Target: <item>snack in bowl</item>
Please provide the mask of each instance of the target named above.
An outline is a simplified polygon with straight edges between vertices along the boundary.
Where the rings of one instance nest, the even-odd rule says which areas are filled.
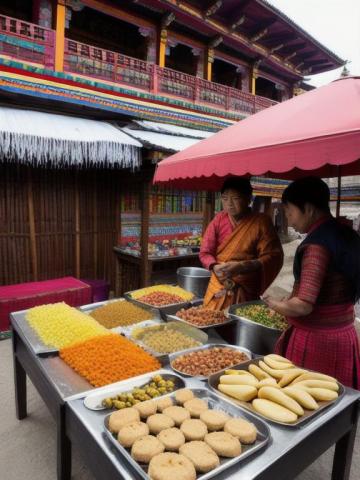
[[[265,305],[249,305],[240,307],[235,310],[236,315],[250,320],[254,322],[267,327],[276,329],[280,330],[284,330],[289,326],[284,316],[279,314]]]

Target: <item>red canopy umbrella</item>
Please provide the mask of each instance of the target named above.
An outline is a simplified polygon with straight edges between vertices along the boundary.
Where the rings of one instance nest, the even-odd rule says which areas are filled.
[[[154,179],[154,183],[166,183],[178,188],[185,189],[218,190],[225,177],[233,175],[267,175],[272,177],[293,179],[305,175],[313,174],[325,177],[360,174],[360,77],[348,77],[311,91],[257,113],[182,151],[165,159],[158,164]]]

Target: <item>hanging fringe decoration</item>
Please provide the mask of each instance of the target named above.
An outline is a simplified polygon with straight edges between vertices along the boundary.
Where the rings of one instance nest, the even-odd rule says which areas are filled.
[[[83,141],[59,139],[5,131],[0,131],[0,161],[14,162],[36,166],[49,166],[57,168],[72,167],[74,166],[83,168],[96,166],[103,167],[118,167],[135,169],[139,167],[141,162],[140,148],[134,145],[124,144],[112,141]]]

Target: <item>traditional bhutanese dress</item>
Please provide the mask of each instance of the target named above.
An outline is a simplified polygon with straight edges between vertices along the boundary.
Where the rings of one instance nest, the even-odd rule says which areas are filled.
[[[238,275],[232,278],[236,286],[231,290],[230,295],[216,296],[224,289],[224,285],[220,282],[214,273],[212,273],[204,300],[204,306],[216,310],[221,310],[232,304],[257,299],[273,281],[281,269],[283,262],[283,252],[280,241],[269,217],[263,214],[255,214],[250,211],[243,217],[238,224],[233,224],[228,214],[224,212],[220,212],[209,225],[204,236],[200,253],[200,259],[205,268],[210,268],[213,264],[230,261],[259,260],[262,267],[255,271]]]
[[[295,280],[292,296],[300,299],[313,305],[313,311],[308,315],[300,317],[287,317],[290,327],[280,338],[276,346],[276,352],[285,356],[299,366],[334,376],[343,384],[355,388],[360,389],[360,354],[358,337],[354,325],[354,304],[358,279],[360,278],[360,273],[355,274],[360,262],[355,259],[360,253],[360,239],[357,240],[355,232],[350,233],[348,227],[342,227],[332,218],[326,217],[314,224],[309,231],[306,239],[298,247],[294,261],[294,272]],[[350,240],[349,244],[339,232],[344,229]],[[350,249],[359,251],[349,254]],[[348,272],[347,276],[342,272]]]

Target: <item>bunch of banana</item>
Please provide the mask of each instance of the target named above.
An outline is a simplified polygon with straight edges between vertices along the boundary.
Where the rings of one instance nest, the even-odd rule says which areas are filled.
[[[248,370],[226,370],[224,375],[220,376],[218,387],[219,391],[237,400],[245,402],[252,402],[252,406],[255,411],[272,420],[283,423],[293,423],[305,414],[305,410],[315,411],[319,408],[318,401],[334,401],[338,396],[339,386],[336,379],[330,376],[297,368],[290,360],[275,354],[266,355],[258,364],[253,363],[248,366]]]

